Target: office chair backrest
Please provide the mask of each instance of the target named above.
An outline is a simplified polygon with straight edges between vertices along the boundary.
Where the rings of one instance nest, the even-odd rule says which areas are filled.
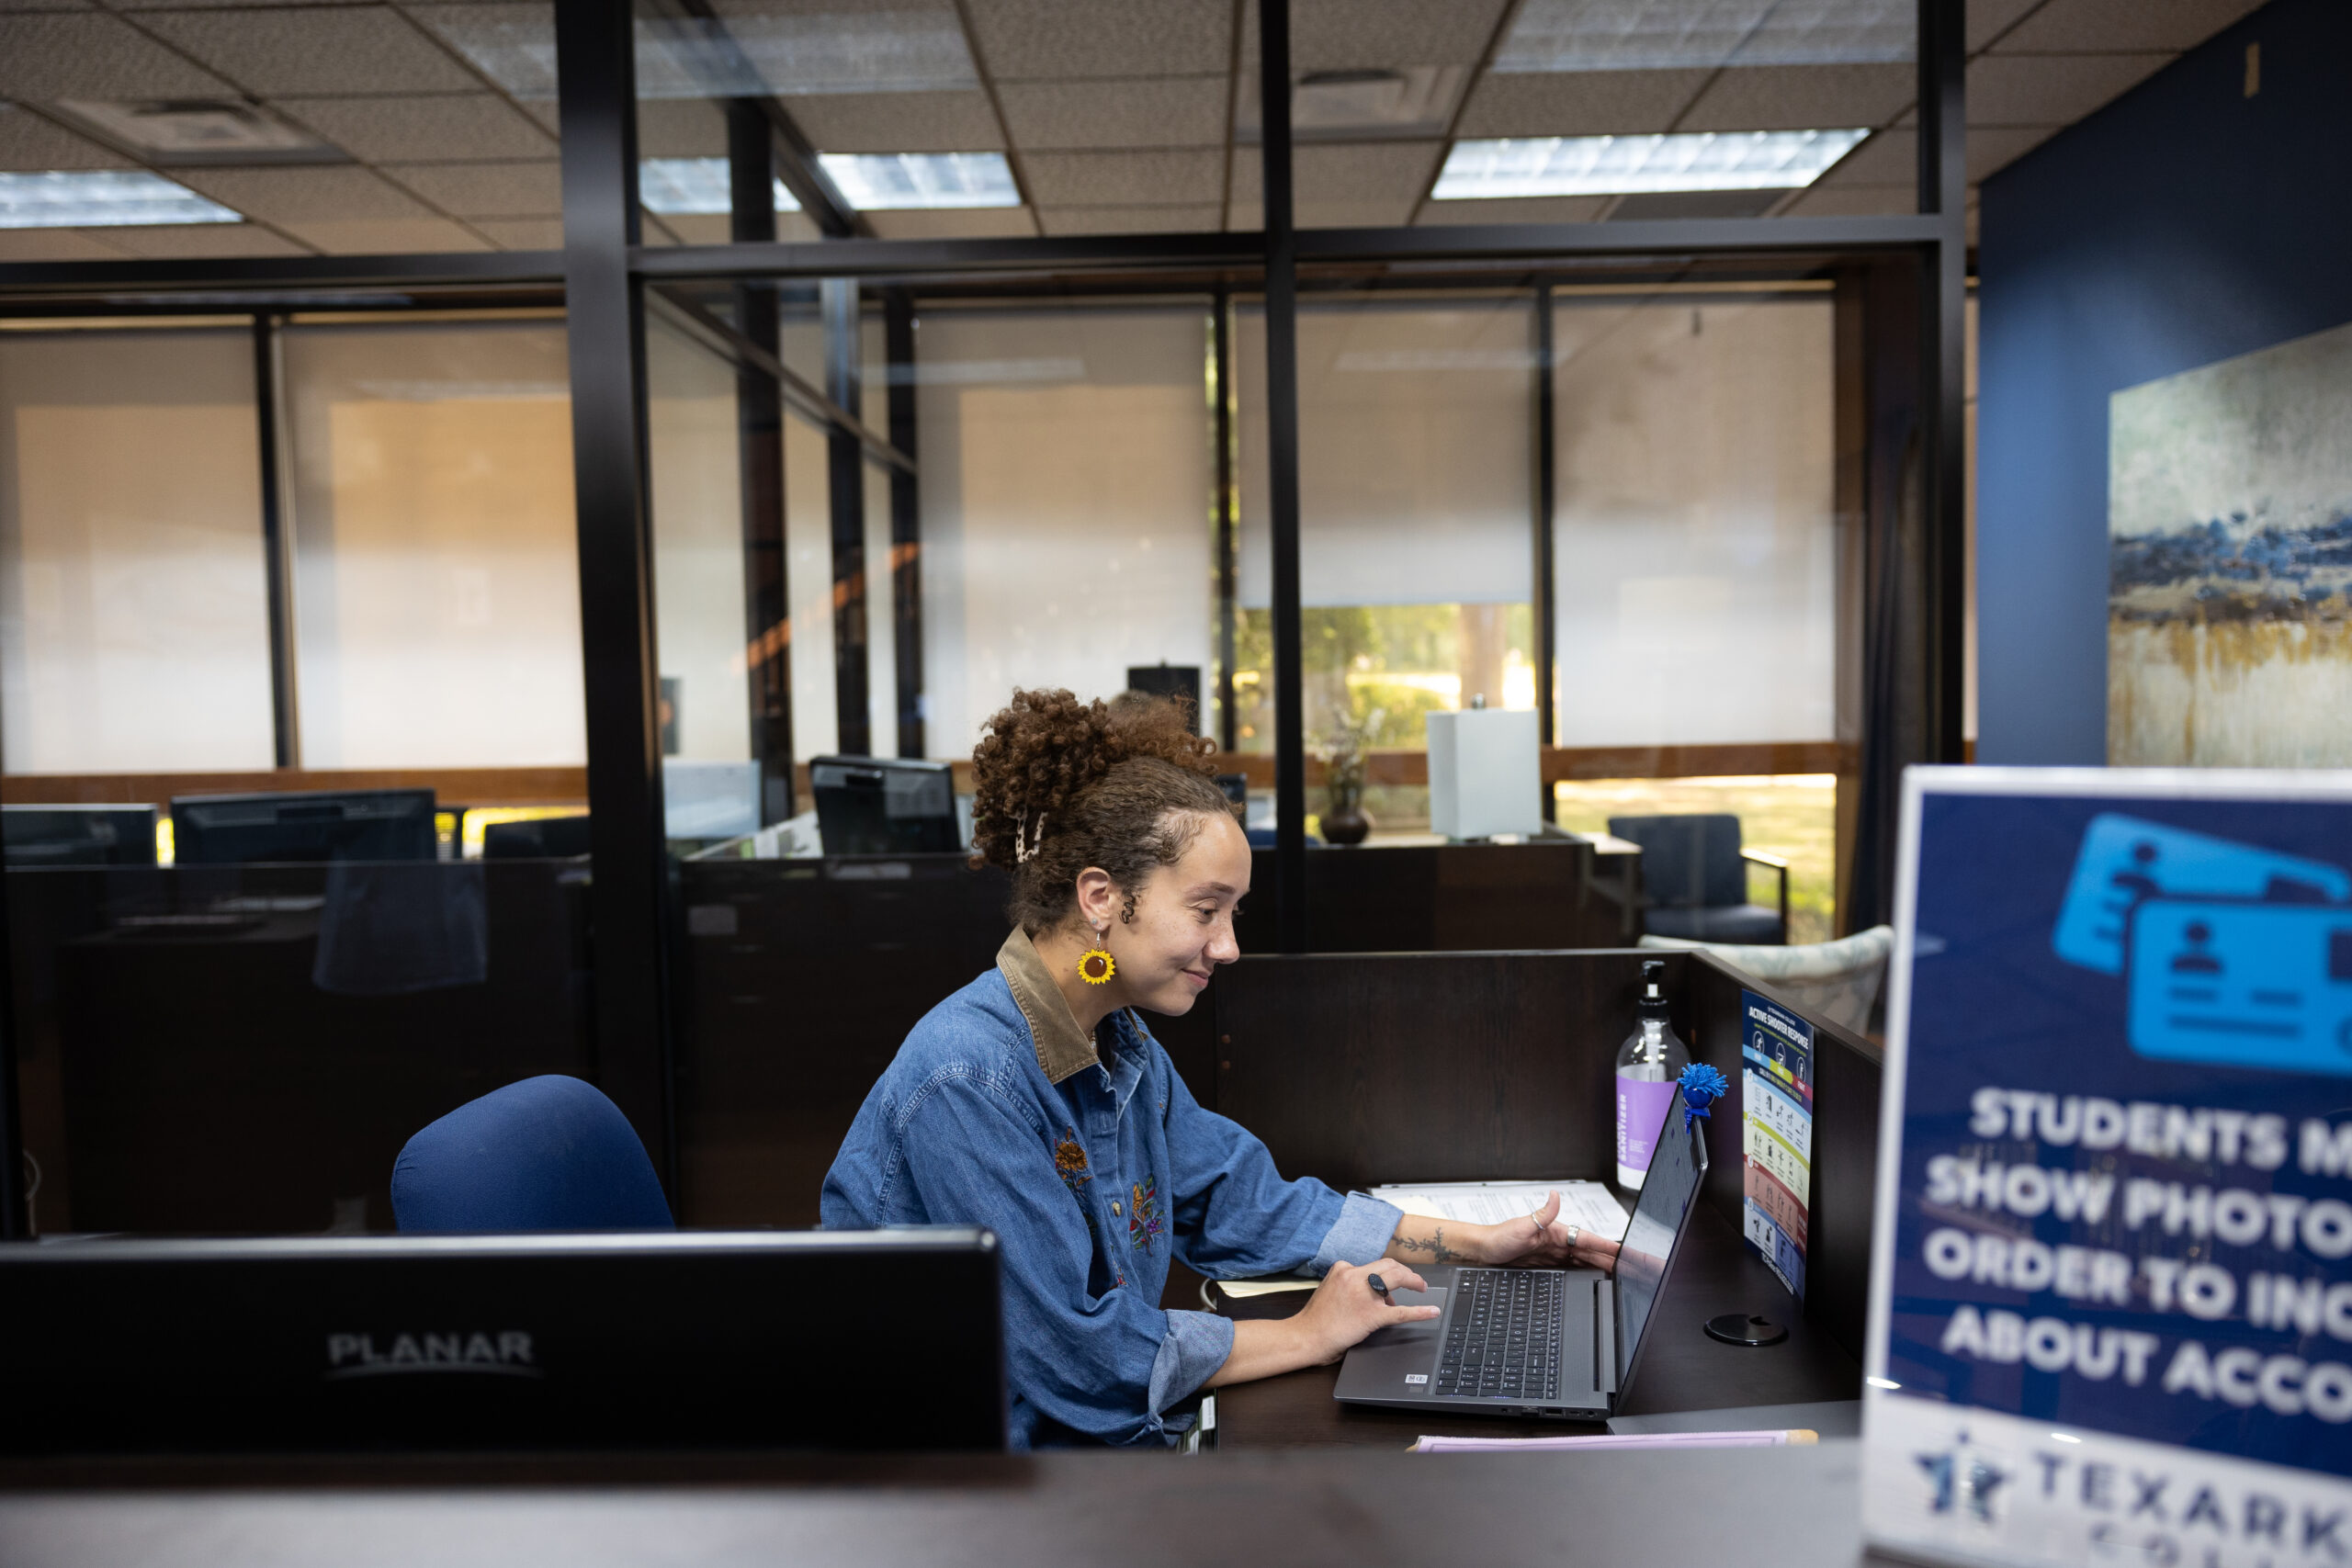
[[[671,1230],[676,1228],[650,1161],[630,1123],[602,1092],[578,1078],[551,1075],[518,1081],[470,1101],[416,1133],[397,1157],[390,1190],[396,1224],[401,1232],[517,1232],[567,1230]]]
[[[1609,832],[1642,846],[1642,883],[1651,903],[1661,908],[1721,908],[1747,903],[1746,876],[1741,859],[1740,818],[1730,814],[1693,814],[1610,818]]]

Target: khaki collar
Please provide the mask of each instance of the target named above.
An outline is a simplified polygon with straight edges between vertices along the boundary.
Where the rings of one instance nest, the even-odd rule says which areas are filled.
[[[1080,1030],[1045,963],[1026,933],[1016,926],[1001,948],[996,962],[1032,1032],[1038,1063],[1050,1083],[1057,1084],[1088,1066],[1099,1065],[1096,1044]]]

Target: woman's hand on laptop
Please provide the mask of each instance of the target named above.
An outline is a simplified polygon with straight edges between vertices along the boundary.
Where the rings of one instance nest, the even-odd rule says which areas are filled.
[[[1442,1314],[1439,1305],[1396,1305],[1390,1299],[1394,1291],[1427,1291],[1427,1282],[1409,1267],[1385,1257],[1365,1265],[1340,1263],[1331,1268],[1300,1313],[1281,1320],[1246,1320],[1236,1323],[1234,1345],[1227,1359],[1204,1386],[1216,1387],[1337,1361],[1351,1348],[1380,1328],[1436,1319]]]
[[[1402,1218],[1387,1249],[1391,1257],[1426,1262],[1555,1269],[1584,1266],[1613,1273],[1618,1248],[1616,1240],[1572,1227],[1557,1219],[1561,1200],[1555,1190],[1534,1214],[1487,1226],[1408,1214]]]

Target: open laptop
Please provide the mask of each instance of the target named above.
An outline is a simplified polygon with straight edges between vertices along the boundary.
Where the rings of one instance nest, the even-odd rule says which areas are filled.
[[[1437,1266],[1415,1268],[1430,1286],[1428,1292],[1393,1292],[1398,1305],[1438,1304],[1445,1310],[1437,1320],[1381,1329],[1347,1353],[1334,1394],[1341,1403],[1595,1422],[1611,1416],[1627,1397],[1657,1299],[1662,1296],[1707,1168],[1703,1136],[1671,1126],[1681,1101],[1679,1093],[1669,1101],[1668,1116],[1624,1237],[1614,1280],[1596,1269],[1532,1269]]]
[[[558,1234],[209,1240],[74,1240],[0,1248],[0,1449],[17,1454],[266,1452],[343,1450],[875,1449],[1001,1450],[1006,1437],[998,1243],[988,1231],[942,1227],[858,1233]]]

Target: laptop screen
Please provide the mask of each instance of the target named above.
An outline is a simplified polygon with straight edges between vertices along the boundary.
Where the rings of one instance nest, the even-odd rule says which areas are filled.
[[[1621,1247],[1615,1277],[1619,1388],[1622,1394],[1690,1209],[1699,1190],[1703,1171],[1698,1136],[1673,1125],[1682,1103],[1679,1092],[1668,1101],[1668,1126],[1658,1142]]]

